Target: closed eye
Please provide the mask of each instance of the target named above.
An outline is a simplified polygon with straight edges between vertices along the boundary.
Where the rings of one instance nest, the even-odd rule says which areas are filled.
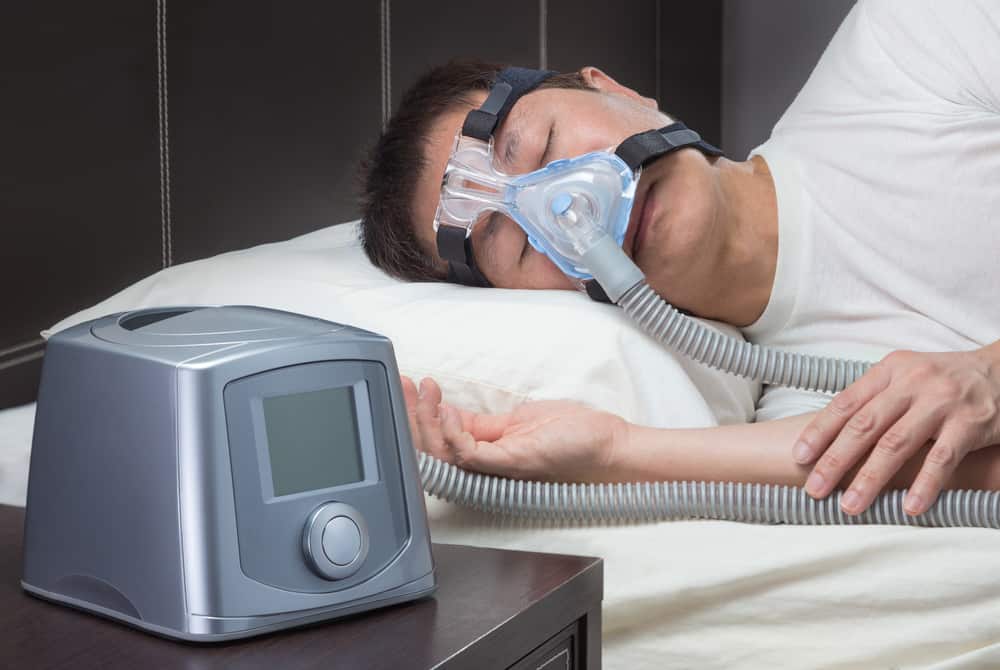
[[[546,143],[541,159],[540,167],[548,164],[551,160],[550,156],[555,135],[554,123],[549,127],[549,131],[547,136]]]
[[[498,227],[501,214],[499,211],[494,210],[489,215],[486,222],[484,232],[487,237],[490,237],[494,235]]]
[[[480,224],[482,228],[482,235],[474,246],[474,252],[478,257],[479,264],[484,267],[495,267],[497,259],[496,256],[496,236],[495,234],[499,227],[500,219],[502,215],[499,211],[491,211],[484,222]]]

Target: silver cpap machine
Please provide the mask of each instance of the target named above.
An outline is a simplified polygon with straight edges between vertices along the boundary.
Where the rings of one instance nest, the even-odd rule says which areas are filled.
[[[35,595],[112,618],[161,635],[193,641],[216,641],[250,636],[411,600],[431,594],[436,586],[425,510],[398,372],[389,340],[370,332],[299,315],[254,307],[190,307],[145,310],[109,316],[61,331],[48,341],[38,401],[31,460],[25,525],[23,589]]]

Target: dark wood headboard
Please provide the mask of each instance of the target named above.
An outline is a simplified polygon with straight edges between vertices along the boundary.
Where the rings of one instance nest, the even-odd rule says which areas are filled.
[[[357,217],[354,190],[357,159],[374,139],[405,88],[427,67],[461,55],[566,71],[592,63],[662,104],[714,142],[719,142],[722,0],[670,3],[659,0],[613,3],[592,0],[429,0],[420,2],[291,0],[279,3],[226,0],[110,0],[96,4],[67,0],[10,3],[5,9],[0,35],[4,109],[0,126],[0,219],[5,238],[0,251],[0,269],[6,305],[0,324],[0,408],[31,401],[35,397],[44,349],[39,330],[164,267],[229,250],[282,239]]]

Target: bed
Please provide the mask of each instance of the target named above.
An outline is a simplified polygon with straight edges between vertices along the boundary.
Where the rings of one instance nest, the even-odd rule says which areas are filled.
[[[432,537],[439,542],[601,556],[605,561],[603,658],[607,668],[725,668],[748,667],[841,668],[975,668],[1000,666],[1000,581],[991,574],[1000,548],[1000,533],[982,529],[933,529],[898,527],[782,527],[711,521],[687,521],[619,526],[565,527],[497,518],[428,498]],[[49,333],[101,314],[150,305],[251,303],[314,314],[383,332],[393,340],[402,372],[415,376],[434,375],[450,400],[473,409],[498,411],[535,398],[572,397],[618,413],[633,421],[666,427],[705,426],[752,420],[758,386],[674,359],[634,332],[614,307],[593,305],[571,292],[489,291],[442,285],[408,285],[393,281],[367,265],[357,245],[354,223],[327,228],[295,239],[176,266],[157,273],[102,302],[54,324]],[[0,411],[0,502],[23,506],[35,405],[29,404]],[[565,356],[565,342],[574,335],[572,357]],[[527,338],[520,324],[532,324]]]
[[[996,667],[1000,662],[1000,584],[993,574],[1000,545],[1000,533],[982,529],[933,529],[890,527],[798,527],[762,526],[716,521],[683,521],[641,525],[562,528],[495,518],[428,498],[432,537],[437,542],[599,556],[605,560],[605,595],[603,609],[603,659],[606,668],[926,668],[947,669]],[[34,404],[0,411],[0,503],[24,505]]]

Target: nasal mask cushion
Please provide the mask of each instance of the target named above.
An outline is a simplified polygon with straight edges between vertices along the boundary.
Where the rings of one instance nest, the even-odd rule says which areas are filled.
[[[508,175],[498,169],[494,160],[493,144],[459,134],[445,174],[435,226],[447,225],[471,230],[476,223],[491,212],[497,211],[513,219],[525,232],[532,247],[548,256],[567,276],[588,280],[593,276],[582,264],[582,255],[593,243],[593,236],[609,234],[621,247],[628,224],[637,182],[634,172],[622,159],[607,151],[592,152],[573,158],[554,161],[535,171],[518,175]],[[578,212],[575,218],[562,216],[570,211]]]

